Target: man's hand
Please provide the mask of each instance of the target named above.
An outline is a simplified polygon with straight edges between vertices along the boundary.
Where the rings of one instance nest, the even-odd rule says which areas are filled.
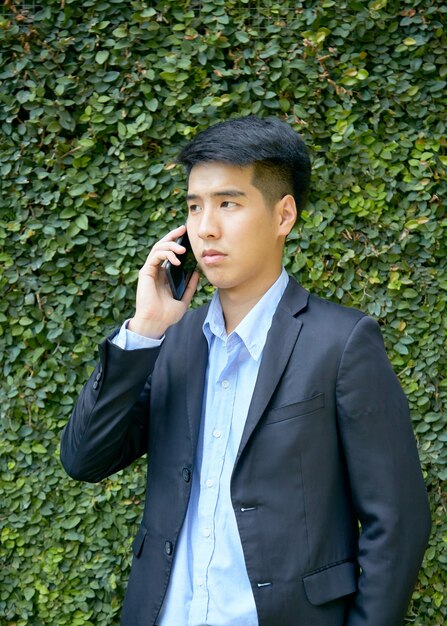
[[[186,227],[182,225],[169,233],[154,245],[139,273],[136,301],[136,311],[128,326],[129,330],[138,334],[157,339],[163,336],[168,327],[179,321],[187,310],[197,286],[199,274],[195,271],[189,282],[181,301],[174,299],[161,264],[167,259],[174,265],[181,265],[176,255],[184,253],[186,248],[176,243],[177,239],[185,233]]]

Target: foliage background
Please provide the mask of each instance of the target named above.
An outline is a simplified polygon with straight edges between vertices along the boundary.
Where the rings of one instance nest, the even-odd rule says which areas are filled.
[[[0,11],[0,141],[1,385],[1,516],[0,623],[11,626],[70,625],[117,626],[130,558],[130,545],[141,513],[145,471],[144,461],[98,485],[77,484],[65,475],[58,461],[59,436],[82,384],[92,369],[98,341],[132,312],[137,272],[153,242],[183,219],[184,175],[173,162],[179,147],[203,127],[229,117],[253,113],[280,115],[302,133],[313,153],[314,170],[312,199],[286,249],[285,267],[308,288],[321,295],[362,309],[380,320],[390,358],[409,398],[434,520],[433,533],[407,620],[419,626],[439,626],[447,621],[446,420],[446,211],[446,6],[443,0],[244,1],[44,0],[26,3],[7,0]],[[195,304],[205,301],[210,288],[202,285]]]

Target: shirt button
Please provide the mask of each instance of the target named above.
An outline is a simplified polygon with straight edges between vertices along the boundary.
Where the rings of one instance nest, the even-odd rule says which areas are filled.
[[[198,577],[197,580],[197,582],[198,586],[202,587],[204,583],[204,579],[202,577]]]
[[[211,479],[207,479],[206,482],[206,486],[208,487],[212,487],[214,485],[214,481]]]
[[[191,471],[187,468],[183,468],[182,472],[182,476],[185,482],[187,483],[190,481],[191,477]]]
[[[168,556],[170,556],[171,555],[173,550],[173,546],[172,542],[168,541],[166,541],[165,544],[165,551]]]
[[[210,537],[210,533],[211,534],[209,529],[207,528],[206,527],[203,531],[203,536],[206,538]]]
[[[216,438],[220,438],[221,436],[221,431],[216,429],[213,432],[213,436]]]
[[[223,380],[222,382],[222,386],[225,390],[226,389],[230,386],[230,384],[228,380]]]

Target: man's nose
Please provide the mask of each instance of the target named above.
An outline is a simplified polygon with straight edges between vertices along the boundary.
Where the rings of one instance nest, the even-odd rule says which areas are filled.
[[[200,218],[200,222],[198,230],[198,235],[201,239],[218,238],[220,233],[220,229],[217,217],[215,213],[211,208],[204,207],[201,214]]]

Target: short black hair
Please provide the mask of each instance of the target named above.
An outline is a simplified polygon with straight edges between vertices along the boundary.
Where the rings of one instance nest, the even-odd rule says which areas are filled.
[[[289,193],[295,198],[298,214],[300,214],[308,196],[310,181],[311,164],[307,148],[299,134],[293,130],[289,124],[277,118],[272,117],[263,119],[253,115],[245,117],[231,119],[211,126],[200,133],[180,151],[178,162],[185,166],[188,175],[195,165],[207,162],[220,162],[242,166],[254,165],[253,183],[270,203],[274,203]]]

